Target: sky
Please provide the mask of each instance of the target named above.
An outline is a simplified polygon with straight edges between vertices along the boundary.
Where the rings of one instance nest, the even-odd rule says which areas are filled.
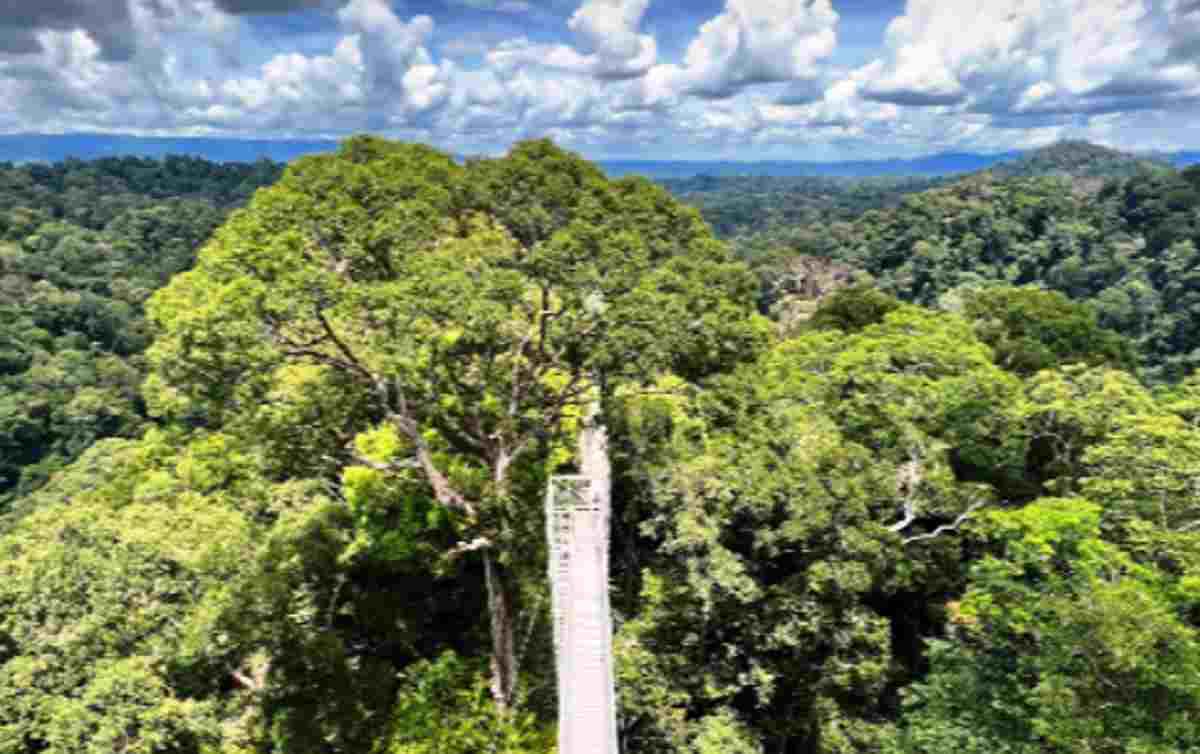
[[[548,137],[593,159],[827,160],[911,157],[947,151],[992,152],[1031,148],[1071,138],[1132,150],[1200,149],[1200,0],[0,0],[0,133],[110,132],[160,136],[218,136],[314,139],[368,132],[431,144],[459,154],[499,154],[518,139]]]

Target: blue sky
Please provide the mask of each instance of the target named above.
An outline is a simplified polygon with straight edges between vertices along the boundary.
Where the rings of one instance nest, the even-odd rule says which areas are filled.
[[[0,99],[0,133],[100,131],[158,135],[212,135],[269,138],[337,137],[365,130],[430,143],[457,152],[498,153],[518,139],[547,136],[590,157],[669,159],[859,159],[914,156],[942,151],[1003,151],[1078,137],[1126,149],[1200,149],[1200,0],[483,0],[16,0],[0,4]]]

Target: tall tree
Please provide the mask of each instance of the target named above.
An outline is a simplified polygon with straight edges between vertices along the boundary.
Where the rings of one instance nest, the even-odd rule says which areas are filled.
[[[966,320],[902,305],[857,332],[813,330],[775,346],[752,365],[713,382],[689,401],[687,393],[638,397],[631,409],[651,460],[656,445],[665,445],[657,470],[647,474],[650,500],[642,528],[656,547],[648,552],[639,602],[618,632],[624,751],[693,751],[705,725],[728,728],[724,751],[740,750],[736,741],[758,742],[767,752],[843,754],[879,750],[892,734],[888,712],[894,690],[921,671],[923,637],[933,632],[940,605],[961,579],[962,526],[999,501],[1003,486],[1021,465],[1026,447],[1005,407],[1020,397],[1020,380],[997,366]],[[860,317],[839,317],[850,330]]]
[[[147,387],[155,410],[188,421],[222,425],[225,432],[264,433],[273,399],[306,400],[293,378],[298,364],[317,368],[317,390],[338,389],[350,397],[342,413],[320,416],[318,428],[280,464],[279,475],[342,477],[367,501],[376,482],[409,484],[413,495],[429,495],[452,521],[461,539],[444,553],[449,559],[478,551],[487,587],[494,697],[501,710],[512,706],[519,669],[515,633],[521,569],[541,575],[544,555],[539,489],[552,465],[572,462],[568,443],[583,406],[621,384],[647,382],[666,369],[696,379],[754,354],[767,331],[752,310],[756,281],[710,233],[698,214],[641,178],[609,182],[597,168],[545,141],[522,143],[504,158],[457,165],[450,157],[425,147],[357,136],[335,154],[298,159],[278,185],[261,192],[217,233],[192,271],[179,276],[153,299],[148,310],[162,333],[149,355],[155,371]],[[265,433],[263,442],[294,443]]]

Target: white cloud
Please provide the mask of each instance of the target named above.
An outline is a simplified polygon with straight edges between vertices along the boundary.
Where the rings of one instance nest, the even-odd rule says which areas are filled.
[[[220,90],[226,101],[224,106],[255,112],[318,108],[341,104],[361,104],[363,99],[361,83],[364,67],[357,37],[347,37],[340,42],[332,55],[307,57],[298,53],[282,54],[274,57],[262,66],[258,76],[226,80]]]
[[[448,63],[436,64],[426,46],[433,31],[433,22],[428,16],[417,16],[406,22],[396,15],[386,0],[350,0],[336,14],[343,33],[330,53],[319,56],[290,52],[273,55],[252,75],[230,76],[219,85],[215,102],[198,105],[191,111],[213,126],[234,124],[240,112],[244,123],[259,128],[273,128],[292,132],[309,130],[326,131],[369,128],[380,130],[420,124],[449,99],[455,67]]]
[[[509,36],[503,31],[497,29],[475,30],[463,32],[439,44],[439,50],[442,54],[454,57],[482,57],[502,44],[510,40]]]
[[[101,24],[94,13],[26,14],[0,31],[0,98],[17,106],[0,110],[0,131],[120,130],[147,133],[223,133],[274,137],[334,135],[367,129],[465,152],[493,152],[516,139],[550,135],[591,154],[677,156],[697,158],[868,158],[954,149],[1001,150],[1036,145],[1059,137],[1092,138],[1118,146],[1196,144],[1181,126],[1200,113],[1200,0],[992,0],[986,3],[913,0],[889,28],[886,48],[878,59],[852,68],[837,57],[838,16],[829,0],[726,0],[720,14],[695,22],[676,58],[665,34],[678,28],[654,15],[650,0],[450,0],[459,15],[443,24],[423,15],[401,16],[397,0],[129,0],[119,26]],[[315,9],[305,19],[324,19],[317,30],[270,32],[282,12],[293,6]],[[518,14],[484,28],[463,23],[467,7]],[[46,7],[63,7],[78,0],[47,0]]]
[[[262,49],[248,41],[245,22],[219,8],[213,0],[133,0],[131,17],[139,42],[136,54],[126,61],[107,60],[100,45],[84,31],[38,31],[41,51],[0,62],[0,91],[19,93],[23,121],[47,130],[220,130],[283,134],[423,126],[450,98],[456,68],[449,62],[436,63],[426,46],[433,31],[433,20],[421,15],[404,22],[385,0],[348,0],[334,16],[341,31],[328,54],[307,54],[291,51],[269,55],[255,68],[247,67],[244,55]]]
[[[137,40],[126,57],[116,58],[106,52],[104,40],[83,27],[66,32],[47,27],[36,31],[37,49],[18,55],[0,56],[0,88],[21,104],[12,121],[2,121],[8,129],[73,130],[126,128],[135,131],[150,128],[180,128],[181,111],[195,104],[197,97],[205,95],[200,81],[188,75],[186,64],[172,48],[217,50],[230,41],[236,30],[208,0],[132,0],[126,8],[131,37]]]
[[[567,22],[568,29],[575,35],[578,47],[561,44],[533,43],[526,39],[509,40],[488,54],[488,64],[502,70],[511,71],[526,67],[537,67],[606,79],[628,79],[643,75],[657,61],[657,44],[653,36],[639,32],[639,26],[651,0],[586,0]]]
[[[375,123],[389,123],[395,118],[429,110],[445,101],[450,91],[453,67],[447,64],[436,65],[426,46],[435,25],[429,16],[416,16],[407,23],[400,19],[385,0],[352,0],[338,14],[339,19],[348,31],[353,32],[356,45],[360,48],[367,98],[366,104]]]
[[[592,73],[603,78],[623,78],[642,74],[657,61],[657,45],[653,36],[638,33],[638,28],[651,0],[586,0],[568,22],[568,27],[580,41],[592,61]]]
[[[822,73],[821,63],[834,52],[837,42],[836,26],[839,17],[828,0],[727,0],[724,11],[702,25],[688,48],[681,64],[658,65],[647,74],[637,100],[640,104],[655,105],[684,94],[713,98],[729,97],[748,85],[778,82],[816,80]]]
[[[1194,61],[1200,57],[1200,0],[1174,0],[1169,2],[1165,14],[1168,20],[1166,24],[1166,34],[1170,41],[1168,55],[1172,61]]]
[[[922,106],[964,103],[971,110],[995,113],[1097,113],[1130,109],[1167,107],[1200,95],[1200,70],[1195,57],[1184,59],[1177,54],[1200,41],[1200,6],[1193,0],[992,0],[986,3],[948,3],[937,0],[909,0],[905,14],[892,22],[887,33],[888,52],[883,73],[865,89],[866,97],[905,105]]]
[[[232,15],[247,14],[279,14],[301,10],[308,10],[316,8],[332,6],[339,4],[345,0],[215,0],[216,5],[224,12]]]

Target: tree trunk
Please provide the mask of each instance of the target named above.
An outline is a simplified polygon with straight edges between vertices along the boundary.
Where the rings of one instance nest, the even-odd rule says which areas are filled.
[[[494,553],[489,549],[484,549],[483,555],[492,646],[491,671],[491,689],[497,708],[501,714],[507,714],[512,707],[518,669],[514,641],[514,617],[508,582],[504,569],[496,560]]]

